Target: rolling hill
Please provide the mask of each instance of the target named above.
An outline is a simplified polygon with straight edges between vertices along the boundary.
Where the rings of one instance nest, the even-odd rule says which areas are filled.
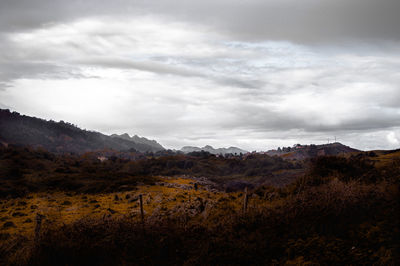
[[[270,150],[265,153],[268,155],[273,156],[277,155],[288,159],[295,159],[300,160],[319,156],[332,155],[338,155],[355,152],[359,152],[359,150],[350,147],[337,142],[329,144],[317,145],[312,144],[310,145],[302,145],[298,144],[292,147],[279,148],[276,150]]]

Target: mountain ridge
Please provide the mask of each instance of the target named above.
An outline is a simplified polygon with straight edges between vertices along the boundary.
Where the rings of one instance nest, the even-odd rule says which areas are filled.
[[[129,150],[133,149],[140,152],[154,152],[159,150],[152,146],[142,143],[136,143],[129,140],[108,136],[99,132],[84,130],[70,123],[62,121],[57,122],[29,116],[23,115],[17,112],[12,112],[7,109],[0,109],[0,141],[4,144],[10,144],[25,145],[44,148],[51,152],[60,153],[83,153],[91,151],[101,150],[109,148],[119,151]]]
[[[112,136],[110,137],[123,139],[137,143],[148,145],[152,147],[157,151],[160,150],[165,150],[165,148],[160,144],[157,141],[148,139],[144,137],[140,137],[137,135],[130,136],[128,133],[124,133],[124,134],[117,135],[119,134],[113,134],[109,136]]]

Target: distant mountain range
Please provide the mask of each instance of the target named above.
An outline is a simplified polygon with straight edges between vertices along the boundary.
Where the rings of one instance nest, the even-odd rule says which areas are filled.
[[[236,147],[223,148],[219,148],[215,149],[211,146],[209,145],[207,145],[201,148],[192,146],[186,146],[182,147],[180,151],[184,153],[197,152],[204,151],[208,152],[212,154],[240,154],[240,153],[244,154],[249,152]]]
[[[41,147],[51,152],[60,153],[72,152],[75,153],[80,153],[110,149],[117,151],[159,152],[160,151],[167,151],[156,141],[135,135],[131,137],[127,133],[119,135],[118,134],[106,135],[99,132],[83,130],[72,124],[64,121],[56,122],[28,116],[2,109],[0,109],[0,145],[14,144],[19,145],[27,145],[35,147]],[[302,145],[298,144],[291,147],[285,147],[263,153],[272,156],[278,156],[289,159],[303,159],[310,158],[322,155],[336,155],[360,151],[337,142],[334,143],[321,145]],[[209,145],[202,147],[186,146],[181,148],[180,152],[187,153],[204,151],[213,154],[244,154],[249,152],[236,147],[222,148],[214,148]]]
[[[10,144],[25,145],[36,147],[42,147],[51,152],[62,153],[68,152],[79,153],[107,149],[111,149],[119,151],[134,150],[141,152],[156,152],[164,149],[161,145],[156,142],[135,136],[131,138],[127,134],[121,135],[108,136],[98,132],[83,130],[72,124],[62,121],[58,122],[45,120],[39,118],[22,115],[16,112],[11,112],[8,110],[0,109],[0,142],[4,145]]]
[[[277,155],[288,159],[297,159],[301,160],[302,159],[311,158],[319,156],[330,155],[337,155],[354,152],[359,152],[359,150],[350,147],[337,142],[329,144],[317,145],[312,144],[310,145],[302,145],[298,144],[291,147],[287,147],[279,148],[276,150],[270,150],[265,153],[268,155],[273,156]]]

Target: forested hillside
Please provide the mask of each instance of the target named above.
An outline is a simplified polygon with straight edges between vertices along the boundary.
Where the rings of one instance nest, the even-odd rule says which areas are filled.
[[[155,152],[164,149],[152,146],[142,143],[137,143],[131,140],[111,137],[98,132],[83,130],[72,124],[62,121],[58,122],[22,115],[16,112],[11,112],[7,110],[0,109],[0,142],[7,144],[29,145],[35,147],[41,147],[51,152],[62,153],[71,152],[81,154],[85,152],[104,149],[108,148],[121,151],[132,149],[142,152]]]

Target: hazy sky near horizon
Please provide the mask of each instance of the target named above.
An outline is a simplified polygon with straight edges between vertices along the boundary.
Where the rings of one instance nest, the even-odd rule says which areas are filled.
[[[322,144],[334,139],[359,149],[392,149],[400,147],[400,15],[400,0],[269,0],[139,1],[118,0],[112,1],[0,0],[0,107],[43,118],[69,121],[83,128],[100,131],[107,134],[128,132],[155,139],[167,148],[179,148],[186,145],[236,146],[249,150],[263,150],[300,143]]]

